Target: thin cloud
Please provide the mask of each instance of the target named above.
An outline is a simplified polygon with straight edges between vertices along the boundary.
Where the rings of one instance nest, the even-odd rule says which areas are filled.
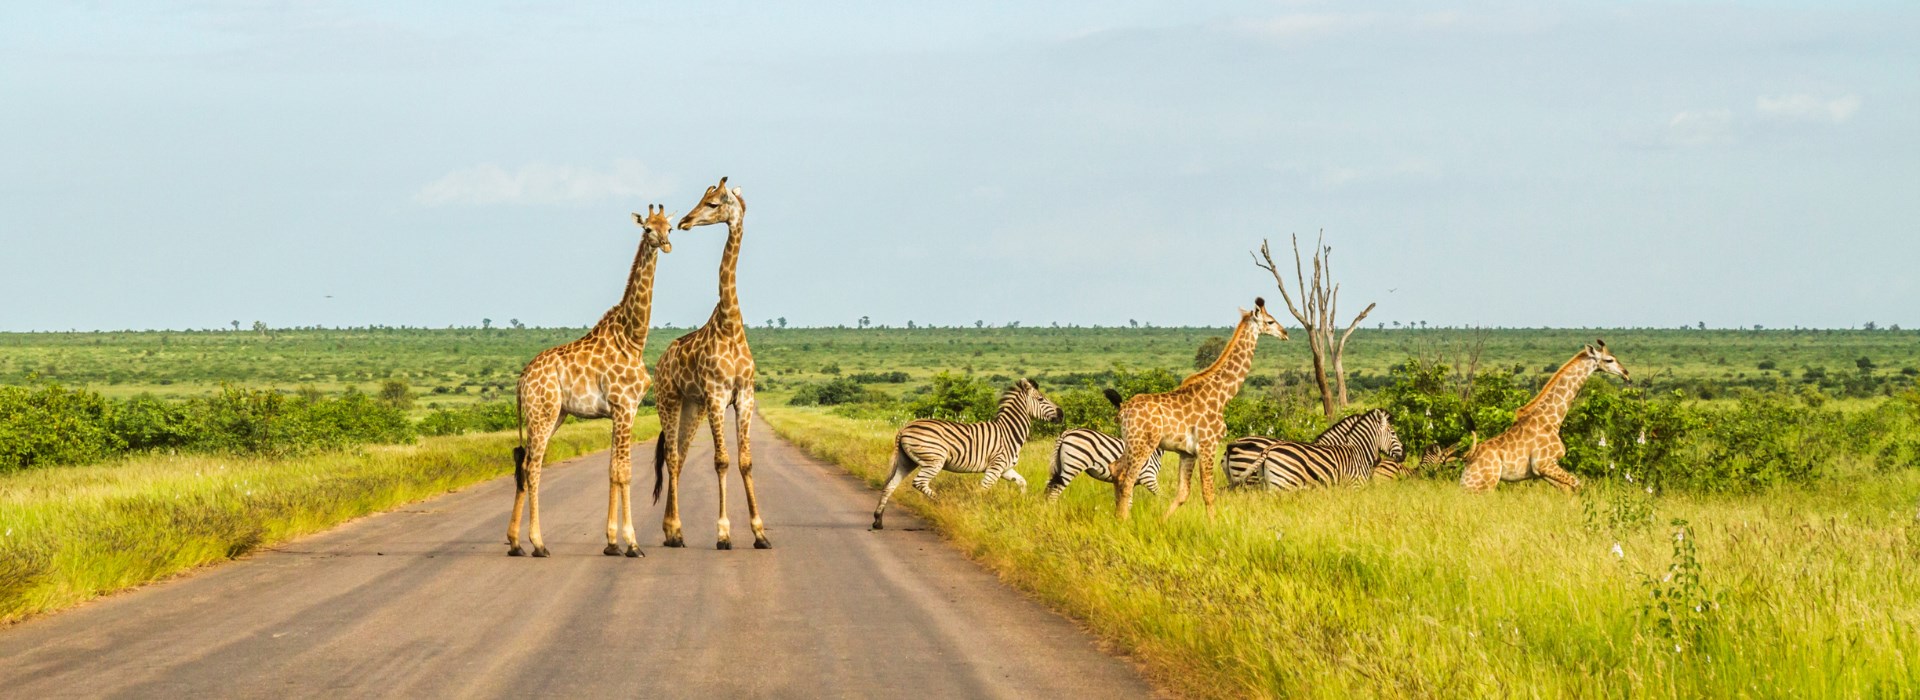
[[[1313,177],[1313,184],[1319,189],[1332,189],[1367,183],[1410,180],[1430,180],[1440,177],[1441,169],[1437,163],[1425,159],[1412,158],[1381,167],[1364,167],[1338,166],[1324,168]]]
[[[1461,23],[1462,17],[1456,12],[1402,13],[1363,12],[1326,12],[1322,13],[1294,13],[1261,18],[1244,19],[1233,22],[1232,28],[1241,32],[1269,39],[1280,40],[1315,38],[1373,30],[1432,30],[1453,28]]]
[[[1676,114],[1669,120],[1665,133],[1665,143],[1670,146],[1689,147],[1722,144],[1733,141],[1734,132],[1731,111],[1726,109],[1685,110]]]
[[[1852,118],[1862,106],[1862,98],[1852,93],[1828,100],[1807,93],[1775,96],[1762,96],[1756,99],[1756,111],[1765,116],[1792,121],[1828,122],[1834,124],[1844,123]]]
[[[531,164],[511,171],[494,164],[483,164],[450,172],[419,190],[412,198],[423,206],[465,205],[578,205],[613,199],[645,199],[657,196],[670,187],[670,179],[653,172],[637,160],[621,159],[605,170],[567,165]]]

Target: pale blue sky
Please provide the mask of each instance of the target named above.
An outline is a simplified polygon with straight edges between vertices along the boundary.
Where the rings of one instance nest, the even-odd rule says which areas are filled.
[[[0,330],[201,327],[262,320],[272,325],[476,325],[480,318],[585,326],[618,298],[638,234],[627,213],[659,201],[679,216],[716,177],[728,174],[750,202],[741,274],[745,315],[802,324],[1027,322],[1223,325],[1272,283],[1246,257],[1262,237],[1327,230],[1350,307],[1377,299],[1376,319],[1454,324],[1584,326],[1920,324],[1920,4],[1398,3],[707,3],[575,5],[564,10],[519,3],[10,3],[0,9]],[[723,229],[678,232],[658,276],[655,323],[699,324],[712,306]]]

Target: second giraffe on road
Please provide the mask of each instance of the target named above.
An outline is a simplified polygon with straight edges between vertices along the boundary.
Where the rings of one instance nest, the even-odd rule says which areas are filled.
[[[753,465],[749,435],[754,406],[755,367],[739,306],[736,271],[743,234],[744,201],[738,188],[729,189],[725,178],[707,189],[699,203],[677,223],[681,230],[724,222],[730,230],[720,267],[719,300],[709,320],[701,328],[670,343],[653,373],[661,432],[656,445],[654,499],[659,500],[664,482],[666,501],[663,519],[664,545],[672,547],[685,546],[679,512],[678,489],[680,474],[699,420],[704,418],[712,430],[718,488],[717,549],[731,549],[730,528],[726,503],[726,476],[729,466],[725,435],[725,412],[728,405],[734,408],[737,429],[738,460],[756,548],[771,548],[758,507],[752,476]]]

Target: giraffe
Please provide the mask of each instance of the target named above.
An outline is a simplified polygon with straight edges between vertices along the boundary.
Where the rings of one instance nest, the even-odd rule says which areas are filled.
[[[1477,444],[1466,452],[1461,484],[1469,492],[1490,492],[1501,482],[1544,478],[1564,492],[1573,493],[1580,487],[1580,480],[1556,464],[1567,452],[1558,432],[1571,403],[1588,377],[1597,370],[1628,379],[1628,372],[1608,350],[1603,340],[1596,340],[1596,345],[1587,346],[1559,369],[1536,397],[1518,410],[1513,425],[1499,435]]]
[[[744,200],[738,187],[729,189],[724,176],[717,185],[707,188],[698,204],[677,223],[681,230],[722,222],[728,224],[729,236],[722,258],[719,276],[720,298],[708,322],[697,330],[670,343],[656,367],[656,394],[662,431],[656,444],[654,498],[658,501],[663,485],[662,470],[665,466],[666,505],[663,519],[664,545],[672,547],[685,546],[679,514],[678,480],[698,422],[703,416],[712,431],[719,498],[716,548],[732,549],[726,502],[726,474],[729,467],[724,426],[726,406],[733,405],[737,428],[738,458],[756,549],[771,549],[758,508],[752,475],[750,424],[755,408],[755,365],[748,343],[737,294],[736,271],[743,234]]]
[[[622,554],[615,536],[624,536],[626,557],[641,557],[632,523],[630,500],[632,423],[650,382],[642,355],[648,334],[657,254],[671,252],[669,220],[662,205],[649,205],[647,215],[632,214],[644,231],[622,299],[584,337],[539,353],[525,366],[519,378],[517,396],[522,446],[515,447],[515,495],[507,538],[509,556],[525,556],[519,538],[522,509],[530,501],[530,537],[534,557],[550,556],[541,535],[539,497],[540,476],[549,440],[565,415],[613,419],[606,555]]]
[[[1225,432],[1223,408],[1236,395],[1251,368],[1254,350],[1261,334],[1287,341],[1286,329],[1265,310],[1264,298],[1256,298],[1254,311],[1240,309],[1240,319],[1226,348],[1211,366],[1187,378],[1175,390],[1157,394],[1142,394],[1120,401],[1118,394],[1109,390],[1108,397],[1118,405],[1124,452],[1115,465],[1115,492],[1118,518],[1129,518],[1134,484],[1147,458],[1159,450],[1173,451],[1181,457],[1179,485],[1164,517],[1169,517],[1188,498],[1191,476],[1197,464],[1201,472],[1201,487],[1209,518],[1214,512],[1213,464]]]

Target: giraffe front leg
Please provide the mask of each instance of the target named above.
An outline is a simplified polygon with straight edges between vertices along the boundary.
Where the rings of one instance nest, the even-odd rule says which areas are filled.
[[[712,433],[714,445],[714,469],[716,474],[718,506],[716,548],[722,550],[731,550],[730,529],[727,507],[727,472],[730,466],[725,437],[725,415],[726,405],[720,392],[708,391],[709,398],[706,404],[708,422]]]
[[[1138,477],[1147,458],[1157,446],[1150,440],[1143,438],[1129,438],[1120,456],[1112,466],[1116,503],[1116,518],[1123,521],[1129,520],[1134,488]]]
[[[663,517],[663,545],[676,548],[684,546],[682,524],[679,515],[678,481],[682,466],[691,444],[694,426],[693,415],[686,405],[676,397],[672,399],[662,396],[659,403],[660,418],[663,432],[659,439],[664,441],[664,449],[666,502]]]
[[[1577,476],[1573,475],[1557,465],[1557,459],[1545,458],[1535,462],[1534,467],[1537,473],[1565,493],[1570,494],[1576,493],[1582,484]]]
[[[1202,446],[1200,451],[1196,458],[1196,465],[1200,472],[1201,480],[1201,490],[1207,518],[1209,522],[1213,521],[1215,514],[1214,457],[1218,449],[1217,443]]]
[[[1182,453],[1179,457],[1179,473],[1175,492],[1162,518],[1163,521],[1169,519],[1174,513],[1188,498],[1190,494],[1190,484],[1196,458]]]
[[[736,404],[735,413],[737,423],[738,461],[750,518],[750,526],[755,538],[755,549],[771,549],[771,543],[766,533],[757,502],[757,495],[752,475],[753,465],[750,436],[751,422],[757,405],[750,384]]]

